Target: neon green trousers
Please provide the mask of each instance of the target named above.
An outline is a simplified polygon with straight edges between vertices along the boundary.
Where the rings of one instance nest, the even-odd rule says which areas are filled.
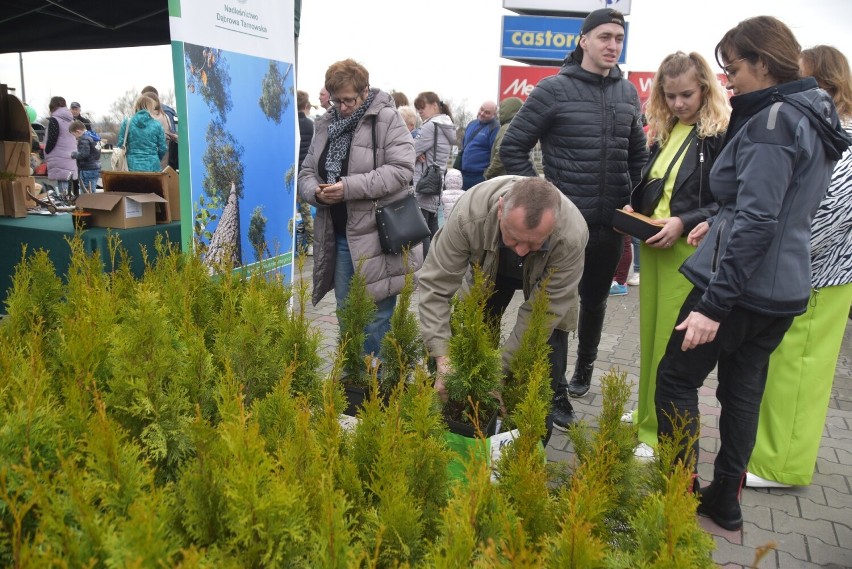
[[[638,439],[656,449],[657,443],[657,423],[654,398],[655,394],[657,367],[663,356],[681,307],[693,286],[678,270],[681,264],[696,250],[681,237],[670,249],[653,248],[641,243],[640,256],[641,261],[640,272],[640,375],[638,391],[638,404],[633,421],[638,427]]]
[[[747,470],[760,477],[791,485],[807,485],[811,482],[823,432],[836,366],[852,300],[852,283],[844,285],[813,290],[807,312],[797,317],[781,343],[771,356],[766,387],[761,405],[756,443]]]

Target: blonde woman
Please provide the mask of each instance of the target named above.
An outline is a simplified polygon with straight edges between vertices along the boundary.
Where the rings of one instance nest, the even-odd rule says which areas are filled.
[[[146,95],[141,95],[136,100],[134,107],[134,116],[124,120],[121,126],[118,137],[118,145],[126,149],[128,171],[159,172],[162,158],[167,155],[167,148],[164,130],[161,124],[152,115],[158,103]],[[125,145],[125,129],[129,129]]]
[[[640,291],[640,375],[637,410],[624,416],[625,421],[633,420],[637,425],[640,444],[635,451],[639,458],[652,458],[657,442],[657,421],[654,402],[657,367],[663,355],[681,306],[692,286],[679,272],[680,265],[695,249],[687,243],[686,235],[697,225],[716,211],[708,180],[710,169],[721,147],[730,112],[725,94],[706,60],[697,53],[676,52],[666,57],[657,71],[646,110],[649,127],[650,158],[643,172],[643,182],[651,178],[666,178],[662,194],[652,210],[644,212],[663,224],[662,231],[641,244],[642,276]]]

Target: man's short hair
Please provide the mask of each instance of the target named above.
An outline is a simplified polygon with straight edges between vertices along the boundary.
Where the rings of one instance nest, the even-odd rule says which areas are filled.
[[[512,188],[503,196],[504,215],[515,208],[525,208],[525,224],[527,229],[534,229],[540,225],[544,211],[553,211],[555,216],[559,214],[561,203],[561,192],[557,187],[545,179],[536,176],[522,179],[514,184]]]
[[[304,111],[310,105],[309,100],[309,96],[307,92],[301,90],[297,90],[297,111]]]

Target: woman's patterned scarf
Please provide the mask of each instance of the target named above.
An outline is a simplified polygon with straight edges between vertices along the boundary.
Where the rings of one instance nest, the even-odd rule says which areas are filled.
[[[359,121],[365,114],[374,99],[375,93],[371,90],[363,104],[348,118],[341,118],[338,108],[334,107],[329,111],[333,113],[332,121],[328,128],[328,150],[325,163],[327,175],[326,183],[332,184],[338,181],[342,172],[342,164],[348,155],[354,131]]]

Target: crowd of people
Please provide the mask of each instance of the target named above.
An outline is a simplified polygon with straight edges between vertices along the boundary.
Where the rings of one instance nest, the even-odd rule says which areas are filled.
[[[49,116],[43,134],[38,133],[37,111],[32,107],[26,104],[26,112],[31,125],[32,148],[33,156],[38,158],[33,165],[35,174],[46,177],[57,189],[59,197],[72,198],[81,191],[94,192],[100,179],[101,163],[101,150],[105,143],[93,128],[91,119],[82,114],[81,104],[75,101],[68,104],[64,97],[54,95],[49,102]],[[123,119],[120,125],[115,146],[126,150],[129,171],[148,172],[159,172],[169,165],[177,170],[178,164],[176,111],[169,106],[161,103],[157,89],[152,86],[145,86],[135,100],[132,115]]]
[[[579,41],[556,75],[541,80],[525,100],[483,101],[473,122],[456,126],[450,106],[434,91],[420,92],[414,100],[370,86],[368,70],[352,59],[333,63],[327,70],[319,103],[328,111],[313,123],[304,116],[298,198],[316,210],[313,239],[314,303],[332,290],[341,308],[354,271],[361,271],[378,306],[363,351],[376,356],[406,274],[418,274],[420,329],[429,355],[436,363],[435,390],[445,399],[444,378],[453,365],[448,356],[450,302],[478,264],[495,286],[486,311],[499,321],[516,291],[523,291],[524,301],[502,349],[505,367],[518,345],[536,295],[547,292],[555,318],[550,322],[551,406],[546,428],[569,429],[576,419],[570,399],[586,396],[592,384],[608,299],[615,285],[625,286],[632,260],[640,296],[640,367],[637,408],[621,418],[637,426],[639,458],[654,458],[659,441],[674,436],[677,421],[691,434],[699,430],[698,389],[717,366],[720,444],[712,479],[704,488],[695,475],[692,491],[698,494],[700,512],[728,530],[743,525],[738,495],[743,486],[804,485],[811,481],[841,340],[852,300],[852,265],[846,252],[852,244],[852,81],[847,59],[836,49],[824,45],[802,51],[788,25],[768,15],[744,20],[727,32],[715,48],[716,62],[727,77],[728,98],[709,63],[697,52],[677,51],[662,60],[644,113],[636,90],[617,66],[626,33],[623,14],[609,8],[593,11],[583,22]],[[374,212],[377,204],[391,203],[413,192],[432,235],[402,257],[381,250]],[[633,211],[643,190],[642,212],[659,229],[641,243],[613,228],[615,210]],[[444,172],[444,192],[419,196],[416,182],[435,164]],[[577,330],[576,359],[568,381],[568,334]],[[698,442],[675,457],[697,470]],[[459,150],[448,168],[454,145]]]

